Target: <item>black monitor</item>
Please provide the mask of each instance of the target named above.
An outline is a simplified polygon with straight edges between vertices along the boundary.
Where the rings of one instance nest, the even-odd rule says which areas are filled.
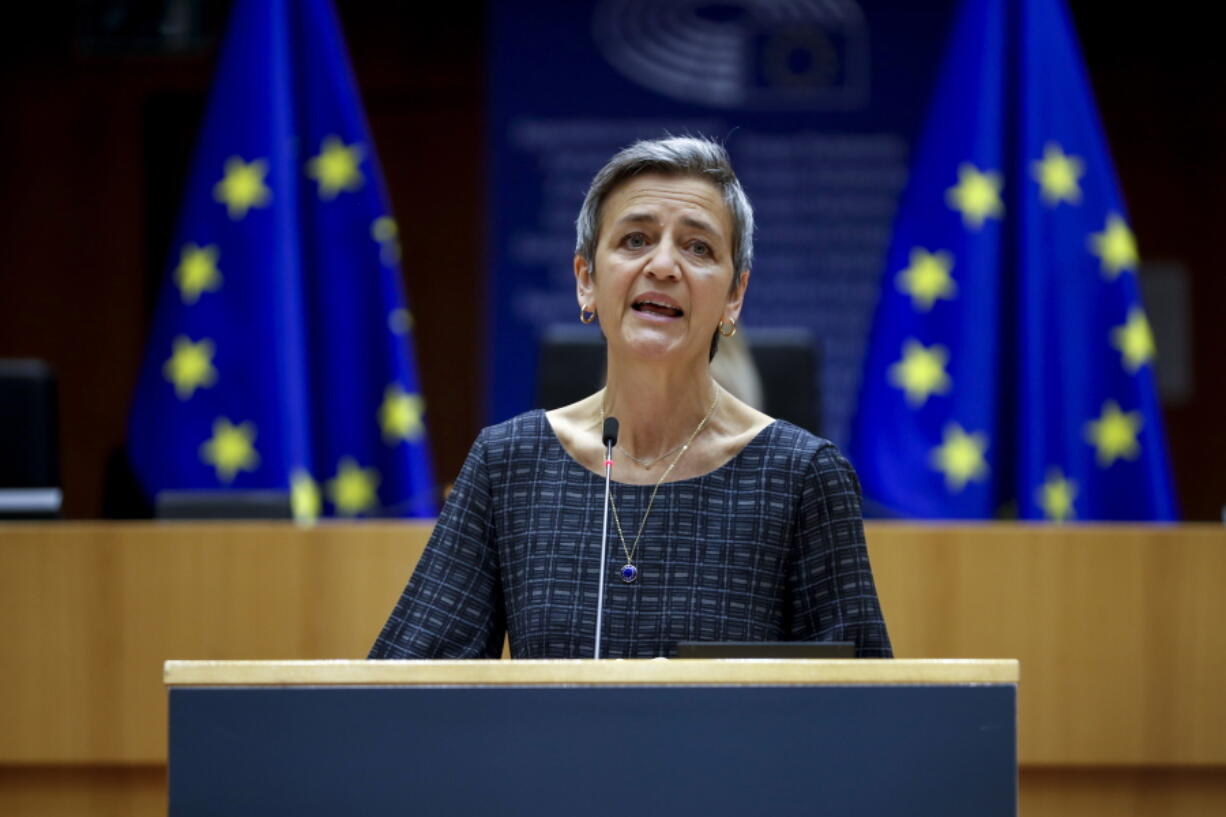
[[[189,490],[165,490],[157,493],[155,500],[155,518],[166,520],[280,520],[292,518],[290,497],[285,491]]]

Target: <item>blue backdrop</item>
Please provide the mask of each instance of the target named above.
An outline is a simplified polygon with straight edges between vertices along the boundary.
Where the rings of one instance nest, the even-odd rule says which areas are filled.
[[[490,22],[490,224],[491,325],[488,421],[499,421],[532,407],[538,339],[549,324],[577,322],[572,267],[575,217],[592,174],[620,147],[638,138],[693,131],[725,140],[758,216],[757,257],[743,322],[750,337],[754,326],[807,327],[821,343],[824,435],[844,442],[860,377],[864,347],[900,190],[906,181],[910,147],[922,124],[952,19],[953,0],[920,4],[899,0],[876,2],[697,2],[681,0],[607,0],[587,2],[492,3]]]

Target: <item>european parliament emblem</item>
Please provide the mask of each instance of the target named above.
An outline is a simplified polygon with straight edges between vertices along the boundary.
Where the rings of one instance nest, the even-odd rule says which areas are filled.
[[[868,106],[870,59],[869,31],[863,11],[855,0],[736,0],[714,4],[684,0],[600,0],[593,12],[593,39],[610,64],[623,75],[647,89],[687,103],[722,108],[780,111],[855,110]]]

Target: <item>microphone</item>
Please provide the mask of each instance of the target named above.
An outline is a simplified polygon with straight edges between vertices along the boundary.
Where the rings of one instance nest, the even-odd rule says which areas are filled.
[[[602,441],[605,447],[604,467],[605,471],[605,496],[604,501],[600,559],[598,574],[598,599],[596,623],[594,658],[600,659],[602,628],[603,601],[606,578],[609,511],[610,507],[610,490],[613,449],[617,442],[619,430],[619,421],[613,417],[607,417],[604,421],[602,433]]]
[[[602,436],[602,441],[611,452],[611,448],[617,443],[619,431],[619,423],[617,419],[613,417],[609,417],[604,420]]]

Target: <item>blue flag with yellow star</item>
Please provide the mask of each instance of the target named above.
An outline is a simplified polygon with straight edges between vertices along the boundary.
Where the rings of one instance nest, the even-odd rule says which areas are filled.
[[[866,497],[888,514],[922,518],[977,518],[1171,520],[1177,514],[1153,373],[1154,346],[1139,294],[1137,252],[1068,14],[1061,0],[966,0],[960,12],[896,224],[869,346],[850,448]]]
[[[166,284],[161,293],[129,423],[129,453],[138,477],[150,495],[165,489],[285,490],[296,516],[431,516],[437,507],[423,422],[424,407],[413,359],[410,317],[402,290],[397,234],[333,8],[328,0],[236,0],[223,46],[181,213]]]

